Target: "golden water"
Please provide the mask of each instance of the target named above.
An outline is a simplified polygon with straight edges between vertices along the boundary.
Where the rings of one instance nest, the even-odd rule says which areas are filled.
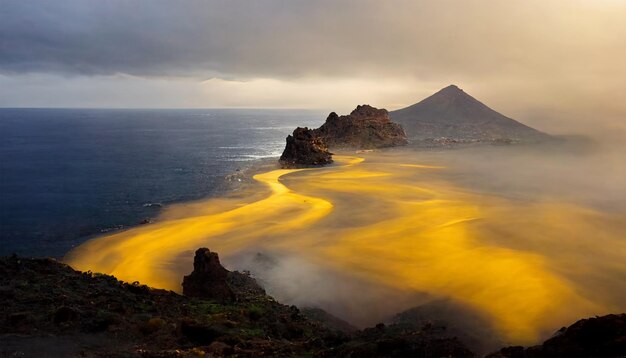
[[[193,250],[206,246],[226,258],[252,246],[300,255],[312,262],[382,287],[428,293],[433,296],[449,298],[475,310],[487,318],[506,341],[516,344],[533,344],[544,334],[582,317],[626,309],[619,294],[611,294],[610,285],[620,280],[597,281],[603,275],[623,276],[626,271],[626,246],[620,236],[626,229],[623,221],[588,208],[545,200],[522,201],[462,188],[446,177],[447,167],[413,162],[410,157],[400,155],[383,158],[364,153],[364,157],[336,156],[336,166],[316,169],[275,170],[255,175],[254,179],[264,187],[249,187],[249,198],[242,195],[210,199],[197,203],[173,206],[156,222],[91,240],[69,254],[66,261],[75,268],[112,274],[121,279],[179,291],[182,276],[190,271]]]

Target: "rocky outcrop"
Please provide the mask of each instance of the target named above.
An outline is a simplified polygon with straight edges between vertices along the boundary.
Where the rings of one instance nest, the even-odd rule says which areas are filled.
[[[263,293],[251,277],[242,273],[229,272],[220,265],[217,255],[206,249],[196,251],[197,265],[194,271],[200,274],[211,272],[208,276],[223,282],[224,275],[236,297],[244,289],[248,294],[248,299],[222,304],[195,298],[184,297],[170,291],[153,289],[138,283],[124,283],[111,276],[88,272],[82,273],[52,259],[28,259],[15,256],[0,259],[0,356],[66,357],[83,356],[147,357],[236,356],[249,357],[268,356],[373,357],[472,357],[472,353],[465,345],[465,341],[455,333],[440,327],[422,314],[423,310],[414,311],[418,316],[405,314],[389,325],[382,324],[356,332],[343,333],[329,323],[328,314],[322,311],[315,312],[313,320],[294,306],[282,305]],[[554,337],[535,347],[506,347],[495,353],[490,357],[626,357],[626,313],[585,319],[559,331]],[[446,313],[439,310],[430,313]]]
[[[368,105],[360,105],[348,115],[339,116],[335,112],[331,112],[322,126],[316,129],[298,128],[288,137],[285,149],[280,159],[281,166],[289,168],[307,166],[314,166],[332,163],[332,153],[329,152],[329,148],[344,149],[371,149],[406,145],[408,142],[402,126],[391,121],[386,109],[378,109]]]
[[[518,346],[504,348],[497,352],[488,356],[490,358],[538,358],[551,357],[555,358],[564,357],[626,357],[626,314],[612,314],[604,316],[580,320],[568,327],[558,331],[555,336],[545,341],[542,345],[526,348]]]
[[[458,358],[467,357],[475,357],[475,354],[471,351],[456,337],[444,337],[438,332],[432,331],[427,327],[416,330],[408,330],[398,325],[385,325],[380,323],[372,328],[367,328],[354,334],[349,342],[338,347],[334,350],[332,355],[336,357],[454,357]]]
[[[319,138],[314,131],[307,128],[298,127],[294,130],[293,134],[288,136],[286,140],[286,146],[280,158],[281,165],[286,168],[291,168],[305,166],[311,166],[328,164],[332,163],[332,153],[329,152],[326,144],[323,139]]]
[[[28,259],[15,256],[8,258],[0,257],[0,357],[188,357],[209,356],[270,357],[325,356],[348,337],[328,330],[302,316],[296,307],[283,305],[266,295],[250,276],[235,272],[228,272],[228,283],[237,298],[234,302],[218,303],[199,298],[185,297],[170,291],[154,289],[138,283],[123,283],[111,276],[88,272],[81,273],[51,259]],[[224,269],[218,265],[217,256],[203,249],[199,254],[200,272],[217,272],[222,283]]]
[[[184,295],[190,297],[194,297],[212,300],[222,303],[231,302],[235,300],[235,294],[227,283],[229,272],[221,264],[217,253],[213,252],[206,248],[201,248],[196,251],[193,264],[194,268],[193,272],[189,275],[184,277],[182,285]]]
[[[391,121],[387,110],[383,109],[378,109],[368,105],[360,105],[348,115],[339,116],[334,112],[330,113],[325,122],[322,126],[314,131],[316,135],[320,138],[331,148],[371,149],[378,148],[406,145],[407,141],[406,135],[401,125]]]

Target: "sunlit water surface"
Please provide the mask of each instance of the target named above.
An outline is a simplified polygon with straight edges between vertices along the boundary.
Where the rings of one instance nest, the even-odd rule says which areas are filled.
[[[472,190],[456,181],[454,168],[400,152],[336,156],[336,165],[320,169],[274,170],[258,174],[254,178],[258,183],[244,192],[194,203],[170,207],[157,222],[89,241],[72,252],[67,258],[68,263],[78,269],[108,273],[127,281],[135,281],[180,292],[182,276],[190,271],[193,250],[203,246],[218,252],[229,268],[237,269],[236,256],[249,249],[298,257],[306,262],[392,292],[425,293],[432,297],[448,298],[480,314],[491,324],[505,342],[513,344],[531,344],[582,317],[626,310],[623,282],[626,272],[626,243],[622,238],[626,228],[622,213],[609,212],[543,195],[536,195],[530,198],[513,195],[499,195],[488,190]],[[388,297],[389,304],[393,306],[393,297]]]

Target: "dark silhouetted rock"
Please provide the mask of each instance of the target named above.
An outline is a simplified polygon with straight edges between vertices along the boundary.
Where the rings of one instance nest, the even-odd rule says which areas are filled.
[[[66,306],[62,306],[54,312],[53,322],[56,324],[61,324],[67,322],[75,321],[79,319],[80,315],[78,311],[71,307]]]
[[[489,142],[493,141],[506,142],[533,142],[549,140],[550,136],[505,116],[493,110],[466,93],[455,85],[450,85],[418,103],[402,109],[391,112],[391,118],[403,126],[409,138],[414,140],[437,139],[443,139],[461,141],[482,141]]]
[[[395,315],[389,322],[398,327],[402,327],[408,330],[420,330],[427,331],[432,335],[437,335],[441,338],[448,338],[457,337],[470,349],[475,352],[489,352],[503,345],[495,329],[485,317],[479,314],[472,309],[452,300],[444,299],[439,299],[409,309]]]
[[[301,311],[302,315],[311,321],[316,322],[327,328],[331,330],[336,331],[347,333],[353,332],[357,331],[357,328],[345,321],[319,308],[315,307],[304,307]]]
[[[398,146],[407,144],[407,140],[406,135],[401,125],[391,122],[388,112],[384,109],[378,109],[368,105],[360,105],[348,115],[339,116],[334,112],[330,113],[325,122],[322,126],[314,131],[317,136],[323,139],[326,144],[331,148],[342,148],[369,149]]]
[[[387,326],[383,324],[378,324],[372,328],[367,328],[354,334],[351,340],[336,349],[332,356],[343,357],[463,357],[472,357],[476,355],[471,351],[456,337],[444,337],[437,333],[433,333],[427,330],[408,330],[404,327],[393,325]]]
[[[291,168],[294,167],[323,165],[332,163],[332,155],[328,150],[327,146],[323,139],[319,138],[314,131],[307,128],[298,127],[294,130],[293,134],[288,136],[286,140],[286,146],[280,158],[280,161],[283,167]]]
[[[580,320],[568,327],[560,329],[555,336],[547,340],[541,345],[527,348],[519,347],[507,347],[487,357],[494,358],[538,358],[551,357],[555,358],[564,357],[626,357],[626,314],[613,314],[604,316]]]
[[[265,296],[266,294],[265,290],[260,286],[254,278],[250,277],[249,272],[242,272],[234,271],[228,273],[227,283],[232,290],[235,296],[238,301],[251,301]]]
[[[194,271],[189,275],[184,277],[182,285],[184,295],[190,297],[194,297],[212,300],[223,303],[235,301],[235,296],[227,281],[229,272],[221,264],[217,253],[213,252],[206,248],[201,248],[196,251],[194,259]]]
[[[193,343],[203,345],[208,345],[214,342],[218,338],[227,335],[228,329],[218,324],[204,324],[192,319],[185,319],[181,321],[180,326],[181,333]]]

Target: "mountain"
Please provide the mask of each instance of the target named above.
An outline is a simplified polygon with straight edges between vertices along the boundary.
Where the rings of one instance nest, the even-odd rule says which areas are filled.
[[[548,135],[505,116],[493,110],[463,91],[455,85],[450,85],[418,103],[402,109],[390,112],[391,118],[402,125],[410,139],[419,140],[444,137],[455,140],[468,141],[496,141],[531,142],[549,139]]]

